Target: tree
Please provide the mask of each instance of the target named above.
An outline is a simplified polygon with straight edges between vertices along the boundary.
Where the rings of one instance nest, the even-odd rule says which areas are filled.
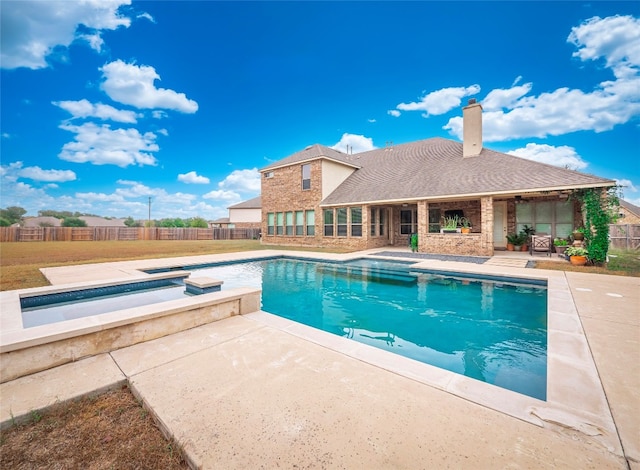
[[[87,223],[83,220],[76,217],[65,217],[62,223],[63,228],[64,227],[87,227]]]
[[[0,227],[7,227],[11,225],[12,225],[8,220],[2,217],[0,217]]]
[[[128,227],[138,227],[140,226],[139,222],[136,221],[130,216],[124,220],[124,225]]]
[[[4,219],[9,222],[9,226],[15,223],[21,222],[22,218],[27,212],[24,208],[17,206],[11,206],[0,210],[0,218]]]
[[[189,227],[198,228],[208,228],[208,224],[206,220],[200,217],[195,217],[189,220]]]

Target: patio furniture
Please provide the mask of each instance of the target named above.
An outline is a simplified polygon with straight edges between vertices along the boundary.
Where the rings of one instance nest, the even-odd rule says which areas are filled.
[[[551,236],[547,235],[532,235],[529,249],[531,257],[535,253],[545,253],[549,256],[551,256],[552,248],[553,245]]]

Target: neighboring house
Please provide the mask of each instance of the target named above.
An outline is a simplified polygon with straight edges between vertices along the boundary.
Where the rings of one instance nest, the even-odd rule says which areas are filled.
[[[261,228],[261,220],[262,216],[261,205],[261,197],[258,196],[249,200],[238,203],[227,208],[229,212],[229,217],[225,218],[220,218],[213,221],[209,222],[210,228],[242,228],[240,229],[254,228],[258,229]]]
[[[640,224],[640,207],[634,205],[624,200],[620,199],[619,203],[620,203],[618,214],[617,224]]]
[[[40,227],[42,226],[57,227],[61,226],[62,220],[55,217],[49,216],[41,216],[43,217],[37,216],[39,217],[28,217],[23,219],[24,222],[23,227]]]
[[[230,222],[228,217],[224,218],[220,218],[209,222],[209,227],[212,228],[231,228],[233,227],[229,227]]]
[[[85,221],[88,227],[125,227],[124,220],[126,219],[110,219],[94,216],[81,216],[77,218]],[[24,219],[24,227],[34,227],[48,226],[58,227],[62,225],[63,219],[50,216],[29,217]]]
[[[262,241],[266,244],[276,244],[341,247],[358,250],[391,246],[408,246],[411,234],[418,233],[418,251],[425,252],[491,256],[496,248],[506,247],[506,234],[518,232],[527,224],[538,232],[566,238],[582,221],[579,204],[568,199],[569,194],[576,188],[607,188],[615,185],[614,181],[489,150],[482,145],[482,106],[472,100],[463,110],[463,143],[435,138],[388,147],[351,155],[316,144],[261,169],[262,192]],[[472,222],[472,234],[443,234],[440,229],[444,216],[463,216]]]
[[[235,228],[260,228],[261,226],[262,215],[261,204],[261,196],[256,197],[251,199],[228,207],[229,213],[229,221],[233,226]]]

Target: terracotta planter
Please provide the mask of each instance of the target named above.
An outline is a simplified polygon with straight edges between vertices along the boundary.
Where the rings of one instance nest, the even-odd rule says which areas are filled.
[[[461,233],[466,234],[472,233],[471,232],[471,228],[466,227],[462,227],[461,229]]]
[[[587,257],[585,256],[570,256],[570,262],[572,265],[581,266],[586,265],[587,261]]]
[[[514,251],[514,245],[509,243],[507,243],[507,251]]]
[[[528,251],[529,247],[528,248],[528,244],[523,244],[521,248],[521,251]]]

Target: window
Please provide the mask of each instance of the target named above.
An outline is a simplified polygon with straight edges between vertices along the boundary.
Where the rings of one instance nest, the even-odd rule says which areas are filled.
[[[286,212],[286,235],[288,236],[292,236],[293,234],[293,212]]]
[[[542,201],[540,202],[524,202],[516,205],[516,230],[519,232],[527,225],[534,228],[537,234],[545,233],[554,237],[567,238],[573,230],[573,218],[574,216],[572,203],[564,201]]]
[[[276,215],[276,221],[277,219],[276,228],[276,234],[279,235],[283,235],[283,213],[279,211]]]
[[[328,209],[324,211],[324,236],[333,236],[334,234],[334,214],[332,209]]]
[[[429,224],[428,229],[429,233],[439,233],[441,226],[440,224],[441,220],[441,210],[438,208],[429,208]]]
[[[302,211],[296,211],[295,214],[295,234],[296,236],[300,236],[304,235],[304,212]]]
[[[314,236],[315,234],[315,212],[312,210],[306,212],[306,235],[309,236]]]
[[[337,222],[337,236],[342,237],[347,237],[347,208],[340,208],[335,211],[337,212],[336,216]]]
[[[269,171],[264,173],[264,177],[267,179],[273,178],[274,174],[274,172],[273,171]]]
[[[350,208],[351,216],[351,237],[362,237],[362,210],[359,206]]]
[[[415,227],[415,221],[416,219],[414,210],[400,210],[400,233],[403,234],[408,235],[416,232]]]
[[[306,165],[302,165],[302,188],[303,190],[307,190],[311,189],[311,165],[309,164],[304,164]]]
[[[274,224],[275,220],[274,213],[268,213],[267,216],[267,235],[274,235]]]
[[[385,234],[385,219],[386,209],[379,209],[379,228],[378,235],[380,236],[384,236]]]

